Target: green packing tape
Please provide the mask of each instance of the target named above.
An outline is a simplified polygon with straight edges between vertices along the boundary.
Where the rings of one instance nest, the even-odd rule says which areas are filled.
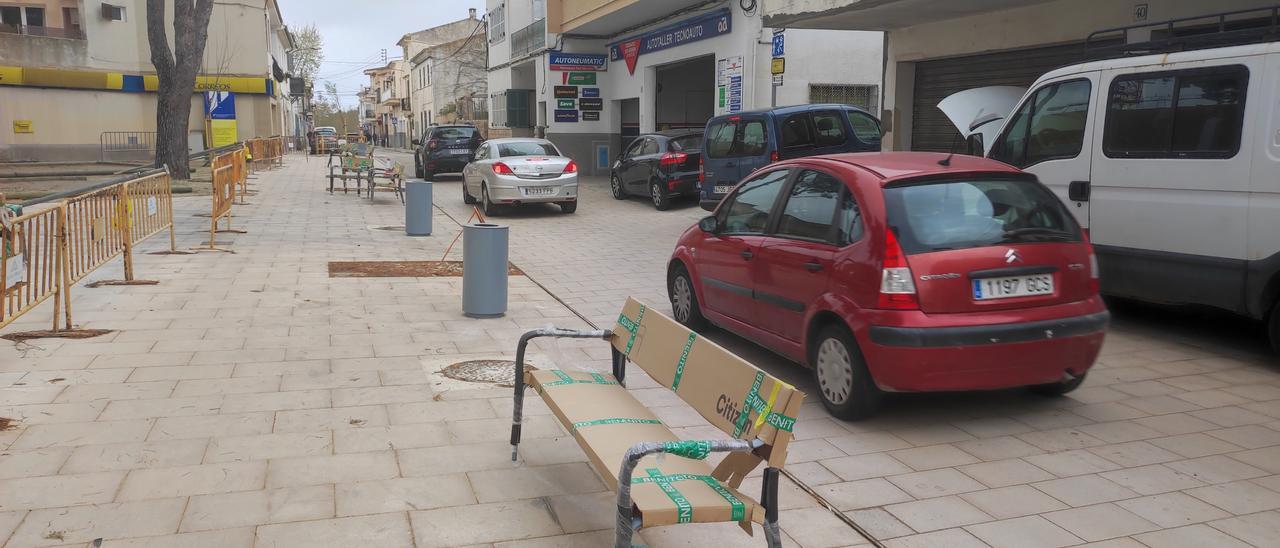
[[[667,442],[662,445],[666,453],[697,460],[702,460],[708,457],[711,451],[710,443],[706,441],[678,441],[674,442]]]
[[[682,474],[662,475],[659,469],[650,468],[645,471],[650,475],[646,477],[632,477],[632,485],[653,483],[658,485],[669,496],[674,492],[687,502],[685,498],[670,484],[681,481],[701,481],[714,490],[731,505],[731,521],[742,521],[745,517],[745,504],[732,493],[722,485],[720,481],[711,476],[690,474]],[[673,497],[672,498],[676,503],[679,511],[680,503]]]
[[[780,430],[792,432],[796,421],[796,419],[776,412],[771,412],[766,417],[765,422]]]
[[[675,504],[677,508],[677,517],[678,523],[688,523],[692,522],[693,516],[693,509],[691,504],[686,497],[682,494],[668,481],[658,480],[654,482]],[[650,477],[662,477],[661,471],[655,468],[650,468],[646,470]]]
[[[559,386],[563,385],[580,384],[617,385],[617,381],[611,381],[607,379],[602,375],[598,373],[591,372],[592,380],[580,380],[571,378],[564,372],[560,370],[549,370],[561,380],[544,383],[541,387]]]
[[[672,386],[673,391],[677,390],[681,380],[689,353],[696,338],[696,332],[690,332],[687,340],[684,346],[676,368]]]
[[[584,421],[573,423],[572,429],[576,430],[581,428],[600,425],[623,424],[662,424],[661,420],[653,419],[619,418],[609,418],[605,419],[599,419],[588,421]]]
[[[624,353],[627,356],[629,356],[636,338],[646,310],[646,306],[641,304],[636,320],[633,322],[624,315],[620,314],[619,322],[630,334]]]
[[[750,419],[750,409],[756,409],[758,413],[762,410],[765,404],[758,394],[759,389],[763,383],[764,375],[764,371],[758,371],[752,385],[744,399],[744,404],[738,420],[735,425],[733,437],[738,438],[742,435]],[[756,404],[753,400],[758,401],[758,409]]]

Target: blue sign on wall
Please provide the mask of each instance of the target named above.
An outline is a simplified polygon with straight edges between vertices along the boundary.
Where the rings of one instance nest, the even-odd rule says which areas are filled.
[[[776,58],[785,56],[785,35],[781,32],[776,32],[772,37],[772,57]]]
[[[605,54],[566,53],[559,51],[550,51],[548,59],[549,69],[553,71],[607,71],[607,59]]]
[[[554,121],[560,123],[574,123],[578,122],[578,110],[554,110]]]
[[[687,19],[646,33],[640,36],[635,36],[609,44],[610,60],[615,61],[623,60],[622,43],[639,40],[638,56],[730,33],[731,29],[731,14],[729,8],[720,9]]]
[[[206,91],[204,95],[205,112],[208,119],[221,120],[236,120],[235,97],[234,92],[224,91]]]
[[[581,97],[586,98],[596,98],[600,97],[600,92],[599,88],[584,87],[580,89]]]

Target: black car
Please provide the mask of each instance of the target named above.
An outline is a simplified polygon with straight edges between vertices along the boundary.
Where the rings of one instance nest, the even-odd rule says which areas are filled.
[[[665,210],[669,208],[673,199],[682,196],[696,196],[699,192],[699,171],[703,134],[701,129],[667,131],[641,135],[631,142],[611,168],[611,190],[615,199],[624,199],[630,195],[648,195],[657,210]]]
[[[429,179],[439,173],[459,173],[469,163],[479,145],[483,140],[479,132],[474,126],[467,124],[452,124],[450,125],[434,125],[427,128],[422,140],[414,140],[415,151],[415,175],[420,178]]]

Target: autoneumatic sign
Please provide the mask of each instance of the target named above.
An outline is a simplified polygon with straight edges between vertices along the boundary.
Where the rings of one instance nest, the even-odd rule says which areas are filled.
[[[607,71],[607,56],[602,54],[567,53],[559,51],[550,51],[548,60],[550,70],[555,71]]]
[[[641,55],[679,46],[697,41],[711,38],[731,32],[731,15],[728,7],[716,10],[671,24],[640,35],[609,44],[609,58],[613,61],[625,60],[630,73],[634,74],[636,59]]]

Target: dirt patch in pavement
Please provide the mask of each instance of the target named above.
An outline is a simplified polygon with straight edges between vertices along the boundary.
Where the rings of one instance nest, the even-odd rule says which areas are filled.
[[[0,417],[0,431],[6,431],[11,430],[17,428],[17,420],[5,417]]]
[[[364,262],[328,262],[330,278],[351,277],[459,277],[463,275],[463,261],[368,261]],[[508,264],[508,275],[521,275],[524,273],[513,265]]]

